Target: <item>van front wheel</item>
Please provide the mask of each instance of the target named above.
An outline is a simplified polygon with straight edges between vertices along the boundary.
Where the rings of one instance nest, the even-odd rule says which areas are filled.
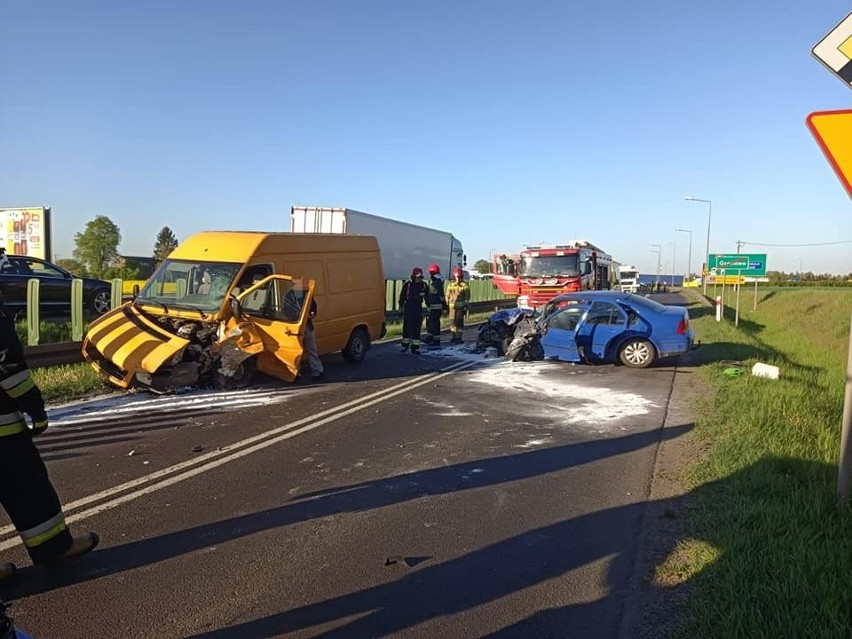
[[[342,352],[343,359],[350,363],[360,363],[365,357],[370,345],[370,336],[364,328],[359,327],[353,331],[346,346]]]
[[[250,357],[239,363],[232,376],[226,376],[217,371],[215,375],[215,383],[218,388],[224,390],[231,390],[247,388],[253,381],[257,373],[257,367],[255,357]]]

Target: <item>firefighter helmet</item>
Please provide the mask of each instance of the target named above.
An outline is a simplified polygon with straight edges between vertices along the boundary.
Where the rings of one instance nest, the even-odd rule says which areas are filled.
[[[422,277],[423,275],[423,271],[420,267],[417,267],[413,268],[411,276],[414,277]]]
[[[440,274],[440,269],[438,265],[436,264],[431,264],[428,268],[428,273],[429,271],[430,275],[435,275]]]
[[[452,273],[453,277],[463,277],[463,271],[462,269],[457,267],[458,268],[454,268]]]

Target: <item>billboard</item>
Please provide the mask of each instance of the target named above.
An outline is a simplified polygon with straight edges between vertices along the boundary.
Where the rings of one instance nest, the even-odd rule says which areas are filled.
[[[21,208],[0,208],[0,246],[6,249],[7,254],[25,255],[46,260],[50,260],[50,207],[23,207]]]

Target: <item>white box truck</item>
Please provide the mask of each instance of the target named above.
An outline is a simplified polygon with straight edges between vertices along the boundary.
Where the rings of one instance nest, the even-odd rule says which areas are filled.
[[[413,267],[420,266],[426,275],[429,264],[438,264],[445,279],[449,280],[454,268],[464,268],[466,260],[461,242],[450,233],[358,211],[353,209],[332,207],[291,206],[291,233],[326,233],[375,236],[378,240],[386,279],[393,280],[409,279]]]

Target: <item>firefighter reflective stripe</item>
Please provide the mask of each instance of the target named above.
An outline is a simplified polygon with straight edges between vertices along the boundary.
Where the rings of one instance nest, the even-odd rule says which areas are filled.
[[[436,303],[438,304],[430,304],[428,308],[431,310],[442,310],[444,306],[440,303]]]
[[[23,432],[28,428],[22,414],[18,411],[11,413],[0,414],[0,437],[3,437],[17,434]]]
[[[11,398],[16,399],[31,389],[35,386],[35,382],[30,371],[26,369],[10,375],[4,379],[0,380],[0,386]]]
[[[26,547],[30,548],[41,545],[55,537],[66,529],[66,525],[63,512],[59,513],[42,523],[30,529],[20,532],[20,536]]]

